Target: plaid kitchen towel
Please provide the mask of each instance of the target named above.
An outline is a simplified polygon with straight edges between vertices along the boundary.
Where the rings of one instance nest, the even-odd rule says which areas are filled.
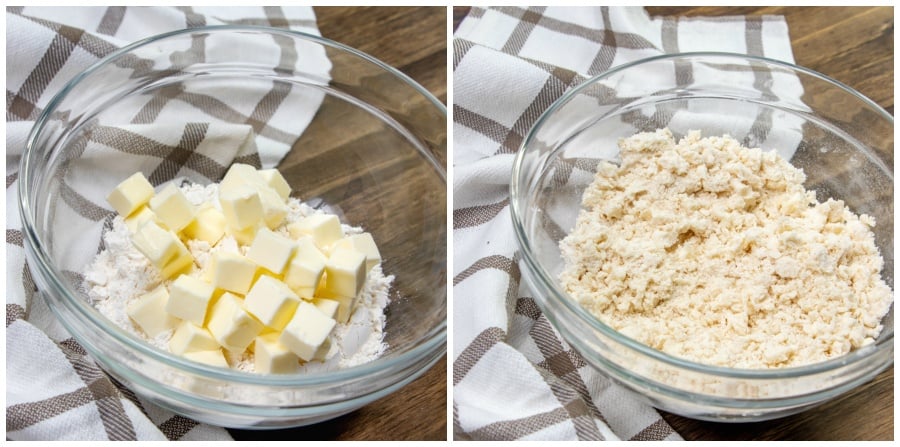
[[[311,7],[82,7],[7,7],[7,178],[6,211],[7,223],[7,327],[6,422],[8,440],[231,440],[227,431],[168,412],[139,397],[102,372],[86,352],[57,321],[37,292],[24,258],[23,239],[17,205],[18,166],[28,132],[51,98],[74,76],[108,54],[132,42],[164,32],[207,25],[234,24],[275,26],[319,35]],[[87,255],[95,252],[100,231],[113,214],[103,198],[113,185],[102,185],[90,175],[98,169],[110,170],[123,179],[140,168],[157,184],[178,177],[218,179],[233,160],[271,167],[279,161],[312,118],[322,99],[273,84],[270,90],[235,98],[210,92],[184,92],[160,102],[151,101],[125,125],[95,126],[85,144],[83,155],[65,171],[67,224],[98,229]],[[323,54],[308,54],[283,42],[275,42],[280,51],[266,52],[273,67],[316,58],[326,75],[330,65]],[[229,42],[196,40],[188,50],[207,58],[228,56]],[[151,156],[116,157],[116,164],[107,162],[109,152],[126,153],[137,144]],[[179,64],[173,56],[170,67],[150,65],[149,70],[166,70]],[[176,156],[188,146],[195,152],[191,158]],[[217,113],[228,113],[228,124],[214,118]],[[74,274],[86,264],[76,259],[73,263]],[[132,67],[120,67],[126,75]]]
[[[519,255],[511,226],[508,191],[513,158],[524,136],[543,111],[567,90],[617,65],[660,54],[696,51],[719,51],[757,55],[793,62],[786,22],[780,17],[650,18],[642,8],[624,7],[474,7],[454,33],[454,139],[453,288],[453,422],[455,439],[492,440],[676,440],[681,439],[654,409],[642,403],[587,365],[563,340],[541,312],[526,285],[520,281]]]

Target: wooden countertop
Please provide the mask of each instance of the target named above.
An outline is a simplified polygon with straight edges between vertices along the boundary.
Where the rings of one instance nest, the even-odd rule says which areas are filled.
[[[783,15],[788,24],[794,57],[797,64],[815,70],[850,86],[873,100],[893,115],[893,68],[893,7],[771,7],[647,7],[650,16]],[[663,416],[686,440],[894,440],[894,434],[894,374],[891,366],[870,382],[824,405],[802,413],[777,420],[755,423],[727,424],[692,420],[663,412]],[[468,7],[453,7],[454,30],[468,11]]]
[[[403,72],[419,83],[445,104],[447,91],[446,38],[447,9],[443,7],[408,8],[382,7],[314,7],[318,26],[322,36],[360,50]],[[394,393],[349,414],[317,424],[291,429],[267,431],[228,430],[238,440],[447,440],[447,362],[445,356],[418,379]]]

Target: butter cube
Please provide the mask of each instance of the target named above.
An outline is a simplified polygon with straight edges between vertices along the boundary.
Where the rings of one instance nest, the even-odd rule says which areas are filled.
[[[316,298],[312,300],[312,304],[324,314],[330,318],[335,318],[337,315],[338,309],[340,305],[339,301],[330,299],[322,298]]]
[[[194,207],[187,199],[178,187],[170,183],[165,187],[156,195],[150,199],[149,204],[150,208],[156,215],[159,221],[171,230],[175,232],[179,232],[193,220],[195,212]]]
[[[325,269],[326,275],[325,290],[340,296],[351,296],[355,297],[360,291],[365,282],[366,276],[365,264],[366,256],[358,251],[344,248],[340,248],[333,251],[327,260]]]
[[[135,247],[150,260],[152,264],[162,270],[164,280],[192,264],[192,258],[189,251],[172,231],[164,229],[153,221],[147,221],[132,235],[131,240]]]
[[[149,221],[156,221],[157,219],[155,214],[148,206],[144,205],[134,212],[129,216],[124,218],[124,222],[131,233],[135,233],[143,224]]]
[[[219,195],[219,200],[222,211],[228,225],[232,228],[240,230],[253,226],[263,219],[263,209],[259,194],[254,188],[248,185],[237,185],[233,187],[225,189],[220,188]]]
[[[287,214],[287,208],[285,204],[285,200],[280,197],[278,192],[270,186],[261,173],[252,166],[245,164],[233,164],[229,169],[220,184],[220,191],[231,191],[244,188],[252,188],[259,196],[262,217],[268,227],[273,229],[280,226]],[[240,229],[247,227],[233,222],[232,227]]]
[[[325,361],[328,357],[327,355],[330,350],[331,346],[331,339],[327,338],[326,339],[315,352],[312,360],[321,361]]]
[[[282,274],[286,266],[293,255],[297,244],[292,240],[275,233],[267,228],[261,228],[257,233],[255,238],[246,256],[250,260],[276,274]]]
[[[179,244],[177,247],[177,257],[164,266],[160,271],[161,276],[163,279],[167,279],[175,277],[180,274],[185,274],[190,273],[193,267],[193,257],[184,245],[179,240]]]
[[[183,229],[183,234],[192,239],[202,240],[207,242],[211,245],[215,245],[225,234],[226,220],[222,211],[208,203],[198,209],[194,220]]]
[[[241,299],[230,293],[225,293],[213,305],[207,326],[214,339],[224,348],[235,353],[242,353],[262,330],[264,326],[245,310]]]
[[[197,278],[185,275],[180,275],[171,283],[169,292],[170,296],[166,306],[166,311],[171,314],[183,320],[186,320],[198,326],[203,326],[207,312],[214,290],[213,286]]]
[[[317,309],[313,304],[303,301],[299,305],[293,317],[281,333],[279,341],[304,361],[308,361],[312,359],[319,348],[324,342],[336,324],[335,320],[329,318]]]
[[[283,199],[272,189],[266,186],[257,189],[261,202],[263,210],[263,218],[267,226],[272,229],[279,227],[283,222],[287,215],[288,209]]]
[[[164,332],[173,328],[178,324],[179,320],[165,311],[166,303],[169,298],[169,294],[164,286],[160,286],[150,292],[141,296],[136,300],[128,304],[126,311],[127,315],[150,337],[155,337]]]
[[[255,364],[255,369],[257,373],[270,374],[288,374],[297,372],[299,367],[299,357],[278,341],[278,333],[257,337],[254,344]]]
[[[366,257],[366,271],[369,271],[382,260],[378,249],[370,233],[367,232],[348,236],[334,243],[331,249],[335,250],[339,248],[343,248],[352,249],[364,254]]]
[[[168,345],[170,352],[181,355],[187,352],[218,350],[220,346],[211,335],[207,329],[196,325],[188,321],[183,321],[176,329]]]
[[[285,274],[285,283],[300,296],[304,298],[312,298],[323,276],[327,259],[319,250],[311,237],[307,236],[302,236],[296,243],[295,255],[288,264]]]
[[[348,297],[339,295],[323,290],[317,292],[316,299],[325,299],[337,302],[338,306],[337,310],[333,318],[338,322],[343,324],[348,322],[350,319],[356,306],[356,296]]]
[[[249,291],[254,279],[257,268],[255,264],[242,255],[238,254],[220,251],[214,254],[212,260],[212,283],[214,287],[243,295]]]
[[[255,238],[259,229],[264,227],[264,223],[262,221],[243,229],[236,229],[230,226],[231,225],[226,226],[226,233],[232,236],[238,244],[243,246],[250,245]]]
[[[107,197],[107,201],[121,216],[126,217],[150,201],[154,194],[154,188],[144,176],[141,172],[137,172],[120,183]]]
[[[216,350],[193,351],[186,352],[181,355],[190,360],[205,364],[224,368],[228,368],[229,366],[221,349],[214,349]]]
[[[343,234],[338,217],[330,214],[315,214],[306,217],[288,226],[288,229],[292,238],[297,239],[303,235],[308,235],[312,237],[319,248],[323,250],[327,250],[334,243],[342,238]]]
[[[289,287],[282,282],[270,276],[262,275],[255,283],[245,298],[244,303],[245,309],[267,327],[281,331],[291,318],[301,300]]]
[[[291,193],[291,189],[288,183],[277,169],[266,169],[258,171],[268,186],[274,190],[281,197],[283,201],[287,201]]]

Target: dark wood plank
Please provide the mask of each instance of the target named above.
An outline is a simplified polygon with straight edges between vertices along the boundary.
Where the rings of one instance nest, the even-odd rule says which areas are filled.
[[[867,96],[893,114],[893,7],[811,7],[753,6],[731,7],[704,6],[700,7],[658,6],[645,8],[651,16],[677,16],[684,17],[738,15],[783,15],[788,23],[793,52],[796,63],[843,82]],[[742,424],[724,424],[693,420],[663,412],[664,418],[687,440],[893,440],[894,427],[893,414],[894,371],[891,366],[870,382],[823,405],[800,414],[772,421]],[[453,7],[453,25],[455,30],[469,11],[470,7]]]
[[[442,102],[446,102],[446,47],[447,8],[443,7],[404,8],[400,7],[314,7],[321,35],[362,51],[399,70],[420,84]],[[375,188],[366,189],[368,178],[349,178],[342,173],[348,164],[362,162],[360,154],[367,153],[365,161],[385,177],[414,163],[408,155],[394,157],[371,155],[371,147],[389,143],[390,136],[372,120],[367,120],[346,104],[329,97],[320,109],[320,114],[331,114],[317,117],[298,142],[305,150],[292,152],[278,167],[292,183],[309,185],[303,197],[341,197],[345,200],[382,200]],[[268,431],[229,430],[236,440],[447,440],[447,362],[445,356],[422,376],[398,391],[344,416],[306,427]],[[423,174],[422,178],[401,177],[413,183],[395,186],[425,189],[420,200],[436,200],[437,194],[428,194],[428,188],[434,188],[434,181]],[[382,217],[352,215],[353,209],[346,209],[347,221],[365,225],[364,219],[378,219]],[[331,130],[324,123],[336,118],[350,120],[351,125]],[[379,235],[378,241],[400,240],[396,233]],[[410,229],[398,226],[397,231],[428,231],[427,228]],[[366,78],[366,82],[389,81]]]

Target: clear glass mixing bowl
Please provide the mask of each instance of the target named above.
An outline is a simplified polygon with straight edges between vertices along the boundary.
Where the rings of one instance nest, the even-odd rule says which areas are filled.
[[[103,369],[147,399],[180,414],[216,425],[245,428],[275,428],[310,424],[344,414],[395,391],[421,375],[446,353],[446,108],[409,77],[363,53],[318,36],[261,27],[222,26],[177,31],[141,41],[113,53],[73,79],[47,106],[31,133],[21,162],[19,197],[28,264],[43,297],[59,319]],[[159,113],[164,107],[202,109],[209,123],[248,124],[254,128],[258,147],[285,138],[259,117],[271,112],[272,102],[260,101],[257,110],[238,110],[207,98],[238,98],[272,91],[292,91],[285,101],[297,100],[314,109],[305,121],[298,116],[295,125],[283,118],[277,127],[300,135],[278,166],[292,188],[304,201],[340,215],[342,220],[372,233],[382,252],[384,272],[396,276],[386,314],[386,353],[377,360],[334,372],[296,375],[259,375],[207,366],[161,351],[113,324],[92,307],[82,284],[82,270],[97,253],[110,210],[84,205],[83,197],[101,197],[129,174],[116,169],[115,157],[126,157],[123,152],[85,150],[84,141],[104,128],[150,122],[179,125],[178,113]],[[162,154],[156,144],[132,145],[134,155],[147,155],[141,169],[157,185],[179,173],[198,183],[217,181],[185,169],[156,169],[172,161],[204,171],[195,147],[183,146]],[[112,169],[96,169],[97,157],[108,157],[103,162]],[[82,209],[82,216],[74,217],[71,210]]]
[[[704,136],[729,134],[747,146],[776,151],[807,174],[806,188],[815,191],[818,199],[839,198],[856,214],[865,213],[876,218],[875,240],[885,262],[882,276],[893,289],[893,118],[879,106],[848,87],[815,72],[783,62],[735,54],[691,53],[655,57],[624,65],[593,78],[564,95],[547,110],[528,133],[515,160],[511,183],[511,209],[515,233],[522,253],[523,274],[549,320],[569,344],[593,366],[658,408],[691,418],[719,421],[750,421],[765,420],[796,413],[826,401],[870,380],[893,362],[893,305],[883,321],[884,329],[875,343],[838,358],[808,366],[768,370],[732,369],[691,362],[660,352],[621,334],[599,321],[564,292],[556,280],[563,266],[558,244],[574,226],[584,189],[590,184],[598,160],[617,160],[617,139],[667,126],[678,139],[691,130],[700,130]]]

